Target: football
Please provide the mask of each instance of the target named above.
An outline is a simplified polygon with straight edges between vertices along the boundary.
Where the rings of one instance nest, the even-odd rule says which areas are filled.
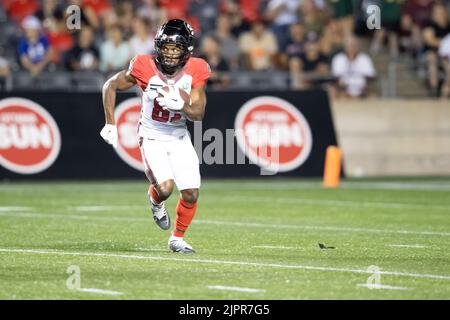
[[[184,90],[180,88],[177,88],[173,86],[166,86],[162,87],[162,90],[169,93],[171,89],[174,90],[179,90],[179,93],[183,101],[188,104],[190,103],[190,95]]]

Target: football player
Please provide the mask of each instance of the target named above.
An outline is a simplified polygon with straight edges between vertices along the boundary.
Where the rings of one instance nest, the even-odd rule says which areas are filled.
[[[206,61],[192,56],[195,38],[192,27],[184,21],[173,18],[159,28],[155,38],[155,55],[138,55],[131,60],[128,70],[122,70],[106,81],[103,87],[103,104],[105,112],[106,123],[100,134],[107,143],[117,147],[118,135],[114,117],[117,90],[126,90],[137,84],[142,90],[142,107],[138,130],[139,144],[146,175],[150,182],[148,196],[154,220],[161,229],[168,230],[171,224],[169,215],[164,202],[172,194],[175,183],[180,193],[176,209],[176,222],[168,243],[168,248],[174,252],[191,253],[196,252],[184,239],[185,232],[191,223],[197,208],[200,184],[199,161],[186,126],[186,120],[201,121],[204,116],[206,103],[205,84],[210,75],[210,68]]]

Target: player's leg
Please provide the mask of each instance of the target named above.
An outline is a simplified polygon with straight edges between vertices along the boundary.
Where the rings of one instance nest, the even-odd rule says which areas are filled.
[[[160,183],[150,181],[151,183],[148,194],[151,201],[155,204],[159,204],[163,202],[169,198],[173,191],[174,185],[174,181],[173,179],[169,179]]]
[[[195,252],[192,248],[184,239],[185,234],[195,215],[197,208],[197,202],[199,194],[200,180],[199,162],[197,155],[188,135],[181,140],[176,141],[173,146],[173,152],[170,153],[169,159],[176,184],[180,194],[176,208],[176,220],[173,232],[169,240],[169,249],[173,251],[186,253]]]
[[[192,188],[190,189],[185,189],[180,191],[180,197],[176,209],[176,223],[174,227],[173,235],[177,237],[183,237],[187,229],[190,225],[194,217],[197,207],[197,203],[199,192],[199,188]]]
[[[170,227],[170,217],[165,206],[164,202],[172,193],[174,185],[174,180],[168,159],[167,151],[163,143],[153,140],[141,138],[139,142],[142,157],[146,176],[151,184],[148,191],[148,197],[154,219],[158,226],[164,230],[168,230]]]

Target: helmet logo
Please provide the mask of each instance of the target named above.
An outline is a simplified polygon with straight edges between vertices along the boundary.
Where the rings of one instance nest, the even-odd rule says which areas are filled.
[[[194,37],[194,31],[190,24],[186,23],[186,26],[192,37],[193,35]]]

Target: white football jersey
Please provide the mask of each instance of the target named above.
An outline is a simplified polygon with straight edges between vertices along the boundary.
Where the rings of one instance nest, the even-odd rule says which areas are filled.
[[[131,60],[129,68],[130,74],[136,79],[137,83],[142,90],[142,107],[138,130],[138,135],[145,138],[154,139],[165,141],[172,140],[184,136],[187,132],[185,116],[181,113],[165,110],[157,103],[156,99],[158,95],[157,89],[168,85],[185,90],[189,95],[193,88],[203,86],[206,82],[210,75],[210,70],[209,66],[205,60],[198,58],[191,57],[181,71],[178,72],[174,78],[168,78],[159,71],[155,63],[153,55],[138,55]]]

